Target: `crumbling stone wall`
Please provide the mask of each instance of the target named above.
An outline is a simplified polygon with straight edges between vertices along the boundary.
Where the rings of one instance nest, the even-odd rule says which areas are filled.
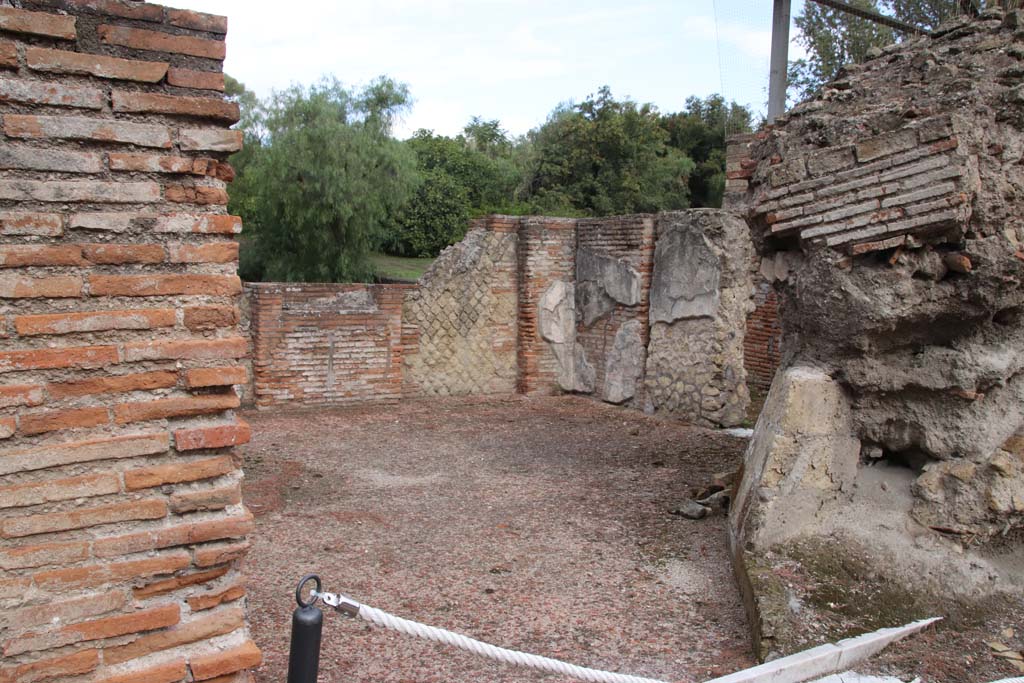
[[[616,404],[670,412],[703,425],[736,425],[744,418],[748,397],[742,360],[744,318],[749,307],[751,246],[743,222],[715,210],[589,219],[493,216],[475,222],[464,240],[444,251],[416,286],[265,284],[251,286],[248,300],[254,340],[254,391],[259,407],[294,402],[309,404],[389,401],[421,396],[580,393]],[[393,308],[397,291],[405,297],[400,311]],[[656,298],[661,303],[656,312],[649,304]]]
[[[611,403],[637,403],[640,399],[648,329],[646,322],[654,227],[653,216],[639,215],[564,222],[568,229],[559,246],[558,279],[533,282],[535,289],[543,292],[538,304],[539,340],[556,361],[555,389],[595,395]],[[532,305],[526,300],[520,308],[529,314]]]
[[[751,263],[754,292],[753,303],[755,308],[748,316],[744,344],[744,363],[747,374],[748,387],[755,388],[762,393],[768,390],[780,365],[782,337],[778,308],[778,297],[773,285],[778,280],[784,280],[788,272],[781,253],[778,258],[763,259],[755,253]],[[751,154],[751,147],[764,135],[752,134],[739,134],[729,138],[727,142],[726,167],[726,190],[723,202],[723,209],[742,211],[753,172],[757,165]]]
[[[745,419],[749,399],[743,357],[746,317],[752,309],[749,264],[753,255],[745,222],[733,215],[712,209],[659,214],[650,301],[650,344],[647,355],[645,379],[649,403],[654,409],[680,414],[699,424],[733,426]]]
[[[515,392],[517,377],[516,337],[517,285],[517,238],[513,222],[500,217],[494,217],[472,227],[463,241],[446,249],[421,279],[418,287],[408,293],[402,313],[406,326],[402,342],[409,347],[405,356],[405,394],[425,396],[510,394]]]
[[[34,0],[0,8],[0,430],[0,681],[31,681],[85,677],[92,681],[249,680],[244,670],[261,660],[246,628],[238,561],[246,552],[253,520],[240,501],[241,470],[231,447],[249,440],[249,427],[234,415],[247,341],[238,334],[237,218],[226,215],[227,154],[240,148],[241,134],[226,128],[238,118],[237,107],[222,98],[225,18],[122,0]]]
[[[784,371],[777,376],[751,445],[738,503],[731,513],[735,552],[751,596],[765,651],[788,647],[772,639],[800,628],[776,626],[793,612],[772,602],[782,579],[772,574],[794,543],[816,538],[843,539],[831,552],[868,556],[879,581],[933,594],[937,602],[1023,589],[1013,565],[1022,556],[1016,533],[1024,521],[1024,456],[1015,437],[1024,422],[1024,334],[1020,314],[1024,308],[1021,206],[1024,201],[1024,101],[1021,97],[1024,15],[990,10],[979,21],[946,25],[934,35],[887,48],[863,66],[851,66],[816,99],[802,104],[755,140],[735,174],[747,177],[746,213],[765,270],[773,273],[781,301]]]
[[[752,390],[755,386],[761,392],[767,391],[771,384],[781,361],[781,348],[782,334],[778,310],[778,295],[771,283],[762,280],[755,283],[753,300],[754,310],[748,317],[745,334],[744,353],[744,364],[747,374],[747,384]]]
[[[295,284],[260,283],[246,285],[252,316],[254,387],[255,402],[260,408],[293,402],[307,404],[393,403],[401,399],[403,378],[402,309],[405,296],[413,287],[409,285]]]
[[[553,280],[539,302],[540,335],[553,351],[558,362],[557,379],[561,390],[594,395],[608,402],[673,413],[699,424],[735,425],[744,419],[748,400],[743,363],[744,328],[751,295],[749,266],[752,250],[744,222],[720,211],[694,211],[584,220],[577,221],[573,281]]]

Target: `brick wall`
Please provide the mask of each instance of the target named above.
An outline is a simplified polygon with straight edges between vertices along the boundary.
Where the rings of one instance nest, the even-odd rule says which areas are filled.
[[[430,396],[582,393],[614,403],[670,412],[706,424],[732,424],[741,418],[748,399],[742,362],[743,322],[750,307],[750,251],[745,224],[720,212],[696,211],[588,219],[492,216],[474,222],[465,239],[445,250],[415,286],[264,284],[250,286],[244,306],[252,325],[254,394],[259,407],[293,403],[306,405],[375,402]],[[698,294],[688,291],[703,264],[714,269],[714,304],[707,310],[662,319],[655,344],[650,317],[660,222],[671,227],[681,225],[707,242],[709,251],[692,262],[677,258],[680,246],[668,247],[664,285],[667,297]]]
[[[245,553],[253,520],[240,501],[240,468],[231,446],[247,441],[250,429],[232,413],[240,403],[234,385],[245,382],[238,363],[247,346],[237,327],[240,284],[236,271],[238,219],[225,214],[226,184],[233,174],[224,157],[240,146],[240,134],[226,128],[237,119],[237,108],[223,97],[224,18],[121,0],[36,0],[0,10],[0,459],[0,682],[76,679],[94,681],[249,680],[244,670],[261,658],[247,634],[237,562]]]
[[[403,297],[414,287],[408,285],[284,284],[249,284],[247,288],[250,301],[253,344],[254,394],[257,405],[263,407],[292,402],[313,405],[398,401],[402,394],[403,347],[401,342]]]
[[[542,296],[555,281],[571,282],[574,278],[576,231],[576,220],[544,217],[525,217],[517,220],[519,237],[518,248],[518,368],[517,391],[524,394],[553,394],[559,392],[557,360],[552,349],[541,337],[538,321],[538,307]]]
[[[445,250],[417,285],[248,284],[243,308],[251,322],[253,346],[252,393],[259,408],[292,403],[306,405],[378,402],[437,395],[499,395],[516,393],[521,387],[550,394],[557,390],[550,350],[536,332],[536,300],[548,284],[558,278],[571,282],[575,244],[575,219],[491,216],[474,222],[463,241]]]
[[[755,256],[754,270],[754,311],[748,316],[744,346],[744,361],[749,385],[766,392],[770,386],[780,362],[782,333],[778,310],[778,299],[772,283],[776,278],[774,258],[763,264],[760,256]],[[724,208],[745,212],[746,194],[757,166],[751,157],[753,145],[766,138],[764,133],[731,136],[727,142],[727,171],[726,192],[723,203]]]
[[[762,282],[755,286],[754,298],[755,310],[748,316],[744,349],[744,364],[747,371],[747,383],[766,392],[770,386],[780,363],[781,345],[781,327],[778,314],[778,297],[770,283]]]
[[[635,320],[640,322],[642,344],[645,348],[649,340],[648,310],[655,237],[655,221],[652,215],[637,215],[595,219],[580,219],[577,228],[577,250],[584,249],[598,256],[617,260],[630,266],[639,276],[639,301],[631,306],[611,299],[607,302],[611,310],[589,326],[580,317],[577,327],[576,341],[583,347],[587,361],[593,366],[595,373],[595,386],[600,396],[605,385],[608,354],[621,327],[629,321]],[[631,398],[635,405],[642,405],[642,390]],[[580,274],[577,270],[577,288]]]

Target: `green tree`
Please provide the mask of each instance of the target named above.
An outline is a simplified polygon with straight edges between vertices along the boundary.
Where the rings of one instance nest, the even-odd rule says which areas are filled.
[[[430,257],[463,237],[470,219],[492,213],[522,213],[522,207],[515,204],[513,196],[521,175],[515,161],[515,145],[497,121],[485,121],[475,116],[457,137],[439,136],[428,130],[418,130],[405,144],[414,152],[422,182],[418,190],[402,210],[386,246],[389,253],[406,256]]]
[[[805,2],[802,10],[794,21],[798,31],[796,39],[805,49],[808,57],[790,63],[788,73],[791,98],[802,100],[814,95],[822,85],[834,79],[840,68],[845,64],[863,62],[872,47],[879,47],[893,43],[896,35],[892,29],[869,20],[854,16],[840,10],[810,2]],[[849,4],[868,10],[880,10],[878,0],[849,0]]]
[[[408,108],[409,98],[405,87],[382,77],[359,91],[348,91],[335,80],[325,80],[311,87],[294,86],[261,102],[246,134],[255,152],[245,162],[240,185],[234,188],[233,204],[241,212],[247,228],[253,231],[254,253],[262,278],[281,281],[318,281],[339,282],[372,279],[373,271],[367,255],[382,244],[401,207],[415,190],[416,180],[413,156],[390,135],[395,118]]]
[[[435,169],[426,172],[416,192],[397,217],[397,229],[388,244],[388,251],[398,255],[416,257],[433,257],[446,247],[462,239],[465,235],[470,217],[469,207],[470,203],[466,187],[443,170]]]
[[[966,10],[963,0],[883,0],[883,8],[886,12],[906,22],[930,30],[935,28],[948,19],[964,14]]]
[[[733,102],[727,104],[722,96],[715,94],[702,99],[694,96],[687,98],[685,111],[664,115],[661,119],[661,126],[669,133],[668,144],[694,160],[695,167],[688,180],[691,205],[695,207],[721,207],[725,186],[726,139],[731,135],[748,132],[752,129],[752,114],[748,109]]]
[[[240,110],[240,120],[236,126],[246,134],[258,139],[260,111],[260,102],[255,94],[247,89],[244,84],[225,73],[225,96],[230,100],[238,103]]]
[[[467,149],[472,152],[473,164],[478,182],[469,183],[472,216],[476,217],[492,213],[519,214],[525,212],[525,207],[515,201],[514,195],[522,176],[521,152],[522,140],[512,140],[497,120],[485,120],[474,116],[456,139]]]
[[[485,120],[478,116],[474,116],[464,128],[460,137],[470,149],[480,152],[491,158],[497,158],[508,157],[512,147],[508,134],[501,126],[499,120]]]
[[[474,139],[461,135],[454,138],[436,135],[431,131],[419,130],[406,143],[415,153],[418,167],[424,172],[436,171],[445,173],[464,187],[467,193],[469,214],[475,216],[499,212],[508,204],[518,180],[518,174],[510,159],[511,146],[507,143],[492,142],[487,146]]]
[[[256,249],[256,235],[259,231],[254,204],[255,192],[251,185],[250,174],[246,172],[261,148],[261,112],[259,99],[240,82],[225,73],[225,95],[240,106],[240,119],[236,127],[244,132],[243,149],[231,156],[229,161],[237,174],[229,189],[229,212],[243,217],[243,232],[240,236],[239,275],[246,281],[258,281],[263,279],[263,266]]]
[[[638,105],[630,100],[616,101],[608,87],[604,87],[580,104],[559,106],[549,117],[546,123],[529,135],[530,157],[520,194],[530,204],[531,212],[552,214],[601,216],[682,208],[689,206],[687,179],[694,168],[694,162],[682,152],[668,144],[668,132],[661,126],[657,109],[650,104]]]

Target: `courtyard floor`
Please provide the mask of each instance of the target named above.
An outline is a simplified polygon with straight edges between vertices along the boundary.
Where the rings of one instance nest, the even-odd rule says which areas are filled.
[[[255,434],[244,450],[244,501],[257,518],[252,550],[245,562],[251,627],[266,659],[255,675],[258,683],[284,683],[294,586],[303,573],[320,573],[327,591],[342,592],[373,607],[500,645],[594,667],[670,681],[702,681],[753,665],[747,623],[728,560],[725,517],[719,514],[695,522],[670,514],[693,491],[740,464],[747,441],[581,398],[514,398],[495,400],[444,399],[362,408],[245,413]],[[457,650],[355,622],[329,610],[325,616],[320,682],[396,683],[567,683],[570,679],[494,663]],[[988,643],[1024,650],[1024,604],[995,600],[972,613],[948,614],[938,627],[893,647],[860,670],[935,683],[977,683],[1014,675],[1015,667]],[[853,602],[878,602],[853,576],[840,592]]]
[[[255,434],[245,451],[245,500],[258,522],[247,564],[251,629],[266,658],[256,675],[260,683],[284,682],[294,584],[305,572],[319,572],[328,591],[343,592],[368,605],[497,644],[589,666],[673,681],[703,680],[753,665],[746,622],[727,556],[725,519],[721,515],[694,522],[670,514],[689,491],[738,466],[747,441],[583,399],[436,400],[385,407],[247,413]],[[320,681],[509,683],[571,680],[495,663],[455,650],[352,621],[326,612]]]

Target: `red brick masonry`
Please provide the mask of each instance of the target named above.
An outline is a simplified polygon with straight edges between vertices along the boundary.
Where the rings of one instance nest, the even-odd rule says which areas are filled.
[[[402,306],[405,293],[414,286],[407,285],[312,284],[247,284],[251,298],[255,400],[260,407],[292,402],[304,404],[337,404],[398,401],[402,394]]]
[[[242,222],[226,213],[226,184],[234,174],[225,157],[241,146],[241,133],[227,129],[238,117],[238,106],[222,98],[225,18],[123,0],[25,0],[18,8],[0,7],[0,553],[0,683],[29,683],[74,677],[96,683],[245,682],[261,654],[248,637],[237,561],[246,553],[253,518],[241,504],[239,464],[231,448],[249,440],[249,426],[234,416],[248,343],[240,331],[237,234]]]

